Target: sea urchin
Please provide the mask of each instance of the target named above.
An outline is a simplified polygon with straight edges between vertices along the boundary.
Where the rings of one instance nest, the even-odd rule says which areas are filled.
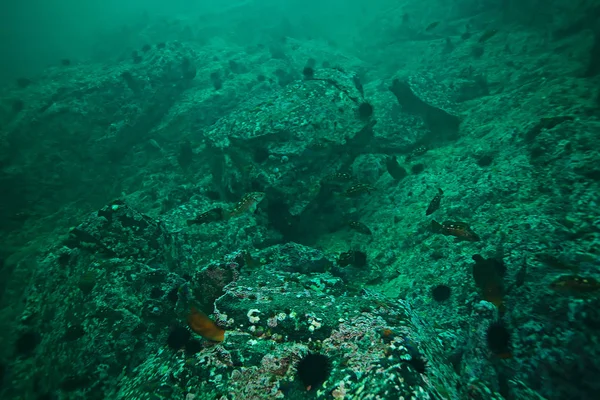
[[[299,361],[296,366],[297,372],[297,376],[307,390],[317,386],[325,382],[328,378],[331,371],[331,364],[329,359],[326,355],[309,353]]]

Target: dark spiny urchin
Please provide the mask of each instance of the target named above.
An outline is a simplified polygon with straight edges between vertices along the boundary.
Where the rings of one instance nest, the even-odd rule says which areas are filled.
[[[191,335],[190,331],[186,328],[182,326],[178,326],[173,329],[170,333],[167,339],[167,343],[169,347],[175,350],[178,350],[184,347],[190,339]]]
[[[309,66],[305,66],[302,72],[305,79],[309,80],[314,78],[314,76],[315,72],[313,68]]]
[[[426,165],[418,163],[420,164],[415,164],[411,166],[411,172],[416,175],[424,171]]]
[[[202,342],[196,339],[190,339],[185,345],[185,350],[186,354],[191,355],[198,353],[202,350],[203,347]]]
[[[329,359],[327,356],[320,354],[309,353],[298,362],[296,366],[297,372],[297,376],[307,390],[320,385],[328,379],[331,371],[331,364]]]
[[[437,302],[441,302],[446,300],[450,297],[451,293],[451,289],[449,286],[443,285],[437,285],[437,286],[433,288],[431,292],[433,297]]]

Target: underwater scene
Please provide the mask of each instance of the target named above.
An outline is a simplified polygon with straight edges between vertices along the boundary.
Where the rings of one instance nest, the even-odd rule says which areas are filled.
[[[583,400],[600,398],[600,0],[6,0],[0,8],[0,400],[260,400],[264,399],[315,400]]]

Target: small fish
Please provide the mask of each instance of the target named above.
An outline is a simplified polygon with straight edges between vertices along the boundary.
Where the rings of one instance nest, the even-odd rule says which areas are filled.
[[[351,264],[353,259],[353,255],[351,251],[341,253],[338,258],[337,262],[339,266],[343,267]]]
[[[205,314],[192,306],[188,315],[187,321],[189,326],[194,332],[211,341],[218,342],[224,341],[225,337],[225,330],[219,327]]]
[[[526,257],[524,257],[520,268],[516,274],[515,277],[515,281],[513,285],[514,287],[518,287],[522,286],[525,282],[527,277],[527,261]]]
[[[487,41],[489,39],[494,36],[498,33],[498,30],[494,29],[490,29],[490,30],[485,31],[479,39],[478,41],[479,43],[483,43]]]
[[[356,197],[366,193],[370,194],[374,189],[371,185],[363,183],[357,183],[349,188],[344,192],[344,196],[349,197]]]
[[[356,250],[351,250],[340,254],[338,260],[338,266],[343,267],[350,265],[357,267],[362,267],[366,265],[367,261],[367,256],[364,252]]]
[[[355,87],[364,98],[364,89],[360,79],[358,75],[354,74],[356,75],[353,75],[352,79]]]
[[[252,213],[256,210],[257,206],[265,197],[265,193],[261,192],[251,192],[244,195],[242,199],[237,203],[233,210],[227,213],[227,218],[233,218],[242,215],[247,212]]]
[[[426,216],[430,215],[436,211],[439,208],[440,204],[443,194],[443,192],[441,188],[438,189],[438,194],[432,199],[426,211]]]
[[[224,214],[222,208],[218,207],[205,212],[198,215],[193,219],[187,221],[187,225],[190,226],[195,225],[199,225],[207,223],[215,222],[223,220]]]
[[[307,148],[313,151],[325,151],[335,144],[331,141],[326,139],[319,139],[321,140],[317,140],[310,142]]]
[[[425,374],[427,371],[427,360],[423,356],[416,343],[409,339],[403,340],[403,345],[406,349],[411,358],[408,360],[402,360],[411,366],[414,369],[421,374]]]
[[[553,290],[561,292],[576,292],[583,293],[592,292],[600,289],[600,282],[593,278],[586,278],[576,275],[563,275],[552,282],[550,286]]]
[[[393,329],[388,328],[384,328],[379,331],[379,333],[384,342],[384,343],[388,344],[392,342],[397,336],[397,333],[392,330]]]
[[[22,222],[32,217],[33,217],[33,215],[26,211],[19,211],[7,217],[12,221]]]
[[[426,153],[428,149],[424,146],[419,146],[406,156],[405,161],[408,162],[412,160],[414,158],[422,155]]]
[[[506,325],[503,321],[499,320],[491,323],[487,329],[486,334],[486,339],[489,349],[495,356],[501,359],[508,359],[512,358],[511,334]]]
[[[338,172],[325,176],[322,181],[324,183],[344,183],[351,182],[353,179],[352,175],[348,173],[342,172]]]
[[[457,237],[457,238],[472,241],[479,241],[480,239],[478,235],[473,231],[467,223],[459,222],[446,221],[441,224],[433,220],[431,226],[432,231],[436,233],[441,233],[445,235],[449,235]]]
[[[535,258],[539,261],[552,268],[563,270],[568,270],[574,273],[580,272],[578,265],[572,264],[567,262],[560,257],[560,255],[556,256],[552,254],[543,252],[535,254]]]
[[[242,258],[244,262],[244,267],[255,268],[260,267],[262,264],[260,260],[253,257],[249,251],[244,251],[243,254]]]
[[[477,254],[471,258],[476,262],[472,269],[472,274],[476,284],[482,290],[482,297],[487,301],[495,305],[500,311],[504,311],[503,298],[505,292],[504,287],[504,277],[506,273],[506,267],[503,262],[492,258],[484,259],[481,255]]]
[[[386,165],[388,173],[392,176],[394,180],[398,181],[403,179],[408,175],[407,171],[401,166],[399,165],[395,156],[391,156],[386,158]]]
[[[431,23],[426,27],[425,31],[429,32],[430,31],[431,31],[437,27],[439,25],[440,21],[436,21]]]
[[[350,228],[360,233],[367,235],[372,235],[372,233],[370,229],[363,223],[358,221],[350,221],[348,224]]]

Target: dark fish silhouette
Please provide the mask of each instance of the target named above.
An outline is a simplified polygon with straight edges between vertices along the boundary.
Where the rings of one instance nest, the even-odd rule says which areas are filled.
[[[498,30],[494,29],[490,29],[490,30],[485,31],[479,39],[478,41],[479,43],[483,43],[487,41],[489,39],[494,36],[498,33]]]
[[[370,229],[363,223],[358,221],[350,221],[348,224],[350,228],[360,233],[367,235],[371,235],[372,233]]]
[[[583,277],[576,275],[565,275],[561,276],[551,283],[550,287],[554,290],[560,292],[574,293],[577,292],[582,293],[596,291],[600,289],[600,282],[590,277]]]
[[[413,158],[417,157],[426,153],[428,149],[424,146],[420,146],[415,149],[409,154],[406,156],[405,161],[408,162],[412,160]]]
[[[445,235],[449,235],[454,236],[460,239],[471,241],[479,241],[480,239],[478,235],[473,231],[467,223],[461,222],[445,221],[441,224],[433,220],[431,224],[432,231],[436,233],[441,233]]]
[[[348,173],[342,172],[338,172],[325,176],[322,181],[324,183],[342,183],[351,182],[353,179],[352,175]]]
[[[486,332],[486,341],[491,352],[500,359],[508,359],[512,357],[511,335],[506,325],[502,320],[491,323]]]
[[[366,193],[366,194],[370,194],[374,189],[371,185],[363,183],[357,183],[349,188],[344,192],[344,196],[349,197],[356,197]]]
[[[198,225],[214,222],[220,221],[224,219],[224,213],[222,208],[218,207],[205,212],[198,215],[193,219],[187,221],[187,226]]]
[[[395,156],[391,156],[386,158],[386,164],[387,170],[393,178],[393,179],[397,181],[401,180],[407,176],[408,174],[406,170],[401,166],[399,165]]]
[[[506,273],[506,267],[502,261],[499,261],[493,258],[484,259],[481,255],[477,254],[472,257],[475,262],[472,272],[475,282],[482,292],[482,295],[485,300],[494,304],[499,310],[503,310],[503,297],[505,292],[504,287],[504,276]]]
[[[367,263],[367,256],[364,252],[356,250],[351,250],[340,254],[338,261],[338,266],[342,267],[350,265],[357,267],[364,267]]]
[[[431,23],[426,27],[425,31],[429,32],[430,31],[431,31],[437,27],[439,25],[440,21],[436,21],[432,23]]]
[[[231,211],[225,214],[226,219],[233,218],[242,215],[247,212],[251,214],[255,212],[257,205],[265,198],[265,193],[261,192],[253,192],[245,194],[242,198]]]
[[[426,211],[427,216],[432,214],[433,213],[439,208],[442,196],[443,196],[443,192],[441,188],[439,190],[438,188],[438,193],[431,201]]]
[[[357,75],[353,75],[352,79],[355,87],[364,98],[364,89],[359,77]]]

